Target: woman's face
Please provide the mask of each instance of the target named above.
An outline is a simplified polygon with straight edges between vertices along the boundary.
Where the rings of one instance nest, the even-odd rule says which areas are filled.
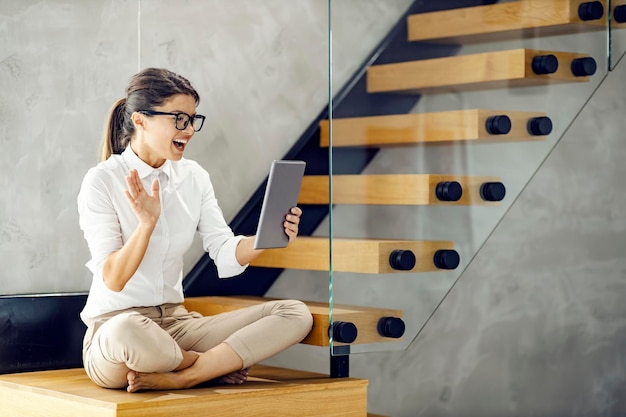
[[[184,130],[177,130],[176,125],[177,121],[175,115],[150,115],[135,113],[133,117],[136,133],[130,146],[142,160],[155,168],[159,167],[167,160],[181,160],[184,151],[195,132],[192,125],[193,119],[188,123]],[[192,117],[196,115],[196,104],[193,97],[185,94],[179,94],[171,97],[160,106],[153,108],[154,111],[170,113],[185,113]],[[182,127],[181,119],[178,126]]]

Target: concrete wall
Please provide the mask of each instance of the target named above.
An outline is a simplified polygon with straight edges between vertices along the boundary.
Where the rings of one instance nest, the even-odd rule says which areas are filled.
[[[27,1],[0,0],[0,139],[4,149],[0,154],[0,184],[5,196],[0,207],[0,294],[45,293],[87,291],[91,279],[84,265],[89,255],[78,224],[75,199],[84,173],[97,162],[101,130],[110,105],[123,95],[128,78],[140,68],[151,66],[167,67],[188,77],[200,92],[201,102],[198,111],[208,117],[204,129],[196,135],[185,156],[197,160],[209,170],[227,220],[233,217],[266,176],[271,160],[283,156],[328,102],[328,2],[323,0],[215,0],[209,1],[119,0],[91,1],[61,0]],[[345,2],[355,16],[350,28],[350,40],[337,53],[354,58],[334,75],[335,85],[341,85],[411,2],[400,0],[387,4]],[[187,272],[203,254],[198,240],[186,258]]]

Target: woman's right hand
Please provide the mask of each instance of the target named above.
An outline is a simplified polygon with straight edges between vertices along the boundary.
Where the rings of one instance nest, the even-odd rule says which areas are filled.
[[[126,178],[128,189],[125,193],[133,211],[142,225],[154,227],[159,219],[161,209],[159,192],[160,186],[159,181],[155,178],[152,184],[152,192],[150,196],[145,189],[139,177],[137,170],[133,169]]]

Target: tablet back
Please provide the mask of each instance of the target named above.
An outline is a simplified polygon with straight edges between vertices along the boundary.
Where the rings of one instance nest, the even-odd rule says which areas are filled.
[[[305,161],[283,160],[274,160],[271,166],[257,229],[254,249],[280,248],[287,247],[289,237],[285,234],[283,224],[292,207],[296,206],[304,173]]]

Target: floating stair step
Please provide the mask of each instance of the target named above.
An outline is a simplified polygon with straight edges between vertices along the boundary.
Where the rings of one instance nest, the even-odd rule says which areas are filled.
[[[124,391],[100,388],[90,381],[82,368],[4,375],[0,375],[0,416],[12,417],[138,417],[142,416],[159,417],[183,416],[188,417],[224,417],[237,416],[274,417],[278,415],[291,417],[312,416],[336,417],[341,416],[362,417],[367,415],[367,380],[351,378],[330,378],[326,375],[267,366],[255,365],[250,370],[249,380],[241,385],[203,385],[192,389],[168,391],[149,391],[130,394]]]
[[[403,333],[404,329],[402,319],[402,312],[399,310],[379,308],[342,305],[333,303],[333,323],[348,323],[345,328],[354,330],[353,339],[341,339],[342,334],[337,332],[335,342],[342,344],[359,344],[398,341],[401,335],[384,336],[378,333],[378,325],[386,321],[392,326],[401,324]],[[270,298],[239,296],[209,296],[205,297],[188,297],[184,303],[186,308],[190,311],[195,311],[205,316],[210,316],[251,306],[270,300]],[[330,323],[329,310],[329,304],[309,301],[304,301],[309,308],[313,317],[313,329],[301,343],[318,346],[329,346],[330,341],[329,332]]]
[[[439,142],[470,141],[474,142],[519,141],[531,141],[542,140],[552,131],[552,122],[545,113],[492,110],[469,109],[465,110],[425,113],[332,119],[333,147],[356,146],[387,146]],[[325,120],[320,123],[320,146],[329,147],[329,121]]]
[[[369,239],[349,239],[333,238],[333,271],[375,274],[405,272],[427,272],[448,269],[455,269],[459,262],[459,257],[454,248],[453,242],[445,241],[424,241]],[[329,237],[316,237],[300,236],[286,248],[266,250],[250,264],[254,266],[290,269],[329,271]]]
[[[389,205],[487,205],[499,204],[505,195],[505,187],[497,177],[469,176],[460,176],[425,174],[392,174],[370,175],[332,175],[332,204]],[[303,177],[298,203],[303,204],[329,204],[329,176],[312,176]]]
[[[506,88],[544,85],[557,82],[588,82],[597,68],[597,62],[587,54],[526,49],[520,49],[488,52],[475,54],[370,66],[367,71],[367,92],[372,93],[382,92],[393,93],[411,93],[416,94],[478,90],[492,88]]]
[[[606,30],[607,16],[607,1],[555,0],[528,0],[472,7],[410,15],[407,19],[409,41],[430,41],[460,43],[486,42],[555,35],[601,30]]]

